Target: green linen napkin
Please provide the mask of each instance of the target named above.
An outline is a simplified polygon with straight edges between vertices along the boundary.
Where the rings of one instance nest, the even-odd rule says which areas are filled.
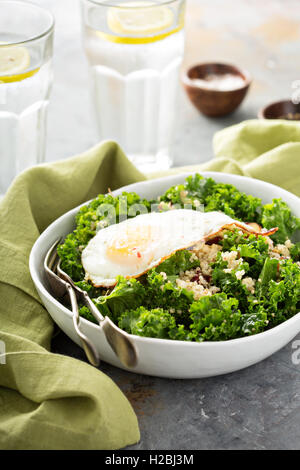
[[[139,433],[137,420],[126,398],[111,380],[98,370],[78,360],[49,352],[53,325],[34,288],[28,269],[28,258],[32,245],[41,232],[54,220],[63,213],[98,194],[145,178],[127,159],[115,143],[106,142],[79,156],[60,162],[38,166],[26,171],[17,178],[0,204],[0,442],[1,449],[116,449],[139,441]],[[300,124],[284,121],[263,121],[251,120],[228,128],[217,133],[214,139],[215,158],[205,164],[169,170],[167,174],[187,171],[213,170],[246,175],[272,182],[300,196]],[[6,348],[6,356],[1,355]]]
[[[94,148],[82,155],[58,163],[41,165],[26,171],[17,178],[0,204],[0,449],[117,449],[137,442],[140,438],[137,420],[129,402],[113,381],[100,371],[85,363],[66,356],[50,353],[50,343],[53,330],[53,322],[43,306],[35,290],[28,268],[28,259],[33,243],[42,231],[56,218],[70,209],[102,192],[143,179],[143,175],[129,162],[116,144],[109,142]]]
[[[278,185],[300,197],[300,123],[283,120],[249,120],[224,129],[216,133],[213,140],[213,146],[215,158],[203,164],[171,169],[163,174],[178,173],[185,171],[214,171],[238,174],[260,179]],[[152,177],[157,177],[162,175],[155,173]]]

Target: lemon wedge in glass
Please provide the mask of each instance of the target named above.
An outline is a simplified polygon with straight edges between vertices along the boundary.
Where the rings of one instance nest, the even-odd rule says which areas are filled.
[[[141,1],[132,1],[123,3],[118,6],[109,8],[107,15],[107,23],[112,32],[119,34],[140,35],[148,36],[147,35],[158,33],[171,27],[174,20],[174,16],[172,11],[169,7],[162,5],[160,6],[153,2]]]
[[[5,46],[4,43],[0,43],[0,82],[6,82],[19,81],[32,75],[36,71],[27,71],[30,65],[30,54],[27,48],[23,46]]]

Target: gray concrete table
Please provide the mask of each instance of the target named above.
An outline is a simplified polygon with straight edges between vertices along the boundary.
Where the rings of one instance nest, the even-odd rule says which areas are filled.
[[[300,449],[300,366],[292,358],[293,351],[291,343],[268,359],[245,370],[219,377],[195,380],[169,380],[131,374],[105,364],[100,368],[120,386],[132,404],[137,414],[141,430],[141,441],[131,449]],[[180,92],[180,108],[173,151],[176,166],[202,162],[212,157],[211,139],[215,131],[245,119],[256,117],[259,108],[270,101],[291,96],[293,92],[293,83],[299,78],[300,11],[299,0],[226,0],[188,0],[186,21],[187,27],[187,40],[184,66],[201,61],[227,61],[248,69],[255,79],[251,90],[240,109],[234,114],[218,120],[204,118],[193,108],[182,90]],[[81,152],[98,142],[96,130],[89,104],[86,64],[80,38],[80,20],[78,4],[72,0],[39,0],[40,4],[52,10],[56,17],[55,51],[54,55],[55,79],[49,112],[47,157],[48,161],[58,160]],[[59,333],[53,341],[53,350],[85,360],[82,350],[72,343],[63,333]]]

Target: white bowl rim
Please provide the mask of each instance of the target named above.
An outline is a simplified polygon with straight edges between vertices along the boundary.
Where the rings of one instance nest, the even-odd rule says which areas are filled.
[[[152,343],[153,341],[157,344],[183,344],[191,348],[199,348],[211,347],[214,345],[225,347],[242,342],[251,342],[258,338],[266,337],[287,327],[290,327],[293,323],[297,323],[300,316],[300,311],[298,313],[276,326],[262,332],[247,336],[227,340],[217,341],[207,341],[199,342],[193,341],[177,340],[157,338],[128,334],[138,342]],[[253,180],[261,186],[267,186],[273,189],[279,189],[283,194],[285,193],[290,198],[292,197],[296,202],[300,203],[300,198],[286,190],[270,183],[246,176],[220,172],[198,171],[176,173],[167,176],[138,182],[118,188],[110,193],[113,195],[117,192],[130,191],[131,186],[150,184],[154,181],[161,182],[165,182],[172,179],[177,176],[184,179],[188,176],[198,173],[202,176],[207,177],[223,176],[233,178],[233,180]],[[45,287],[37,275],[34,264],[34,258],[35,252],[42,239],[52,230],[53,225],[59,224],[64,217],[72,212],[76,213],[83,206],[84,206],[94,199],[93,198],[68,211],[52,222],[39,236],[32,247],[29,258],[29,269],[34,283],[48,299],[53,304],[71,318],[73,316],[72,312],[59,302],[55,298]],[[83,317],[80,318],[82,322],[100,332],[101,328],[98,324],[91,322]]]

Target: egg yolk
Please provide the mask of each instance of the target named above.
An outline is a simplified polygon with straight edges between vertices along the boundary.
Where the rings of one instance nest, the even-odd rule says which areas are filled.
[[[142,227],[138,227],[134,229],[130,228],[127,228],[126,232],[115,237],[111,241],[107,246],[106,251],[106,257],[115,263],[129,265],[135,265],[145,261],[145,253],[149,251],[149,246],[153,237],[153,228],[149,226]]]

